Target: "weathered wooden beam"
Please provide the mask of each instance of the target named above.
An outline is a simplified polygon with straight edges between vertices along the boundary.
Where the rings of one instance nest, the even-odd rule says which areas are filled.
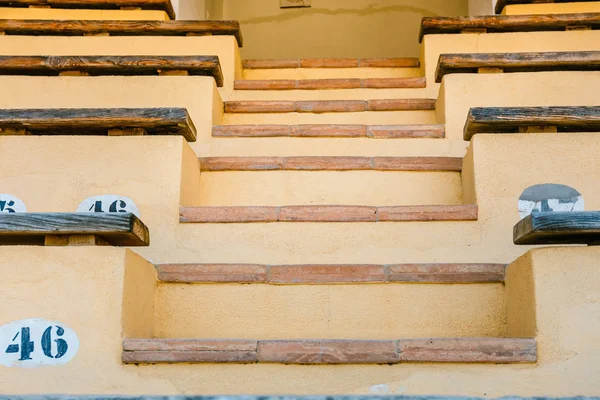
[[[439,59],[436,74],[436,82],[440,83],[445,75],[456,73],[477,73],[480,68],[496,68],[503,69],[504,73],[517,72],[569,71],[600,71],[600,51],[580,51],[578,52],[557,52],[513,53],[477,53],[455,54],[442,54]]]
[[[526,128],[536,128],[540,131],[571,132],[600,132],[600,106],[572,106],[570,107],[478,107],[470,109],[464,128],[463,136],[465,141],[470,141],[473,135],[481,133],[516,133],[532,130]]]
[[[505,7],[509,5],[525,4],[544,3],[554,3],[571,2],[575,1],[579,2],[598,1],[596,0],[498,0],[496,4],[495,12],[498,14],[502,13]]]
[[[0,20],[0,31],[8,35],[78,36],[104,34],[108,34],[112,36],[173,36],[204,35],[218,35],[235,36],[239,46],[243,47],[243,39],[238,21],[130,21],[78,20],[7,20]]]
[[[577,244],[600,245],[600,211],[547,212],[535,212],[523,219],[514,226],[513,233],[513,242],[518,245],[541,245],[564,244]]]
[[[78,9],[131,9],[154,10],[165,11],[171,19],[175,19],[176,17],[171,0],[0,0],[0,7],[40,7],[55,8]]]
[[[434,34],[456,34],[466,32],[484,31],[490,33],[515,32],[552,31],[563,31],[572,26],[585,26],[591,29],[600,29],[600,13],[579,13],[575,14],[566,14],[491,16],[453,17],[424,17],[421,22],[420,41],[422,41],[425,35]]]
[[[52,237],[61,236],[73,237],[93,235],[114,246],[149,246],[149,232],[144,223],[131,213],[1,213],[0,218],[0,245],[15,245],[32,244],[43,245],[49,236],[49,244],[69,244],[71,239],[65,243],[52,239]]]
[[[0,75],[32,75],[55,76],[65,72],[74,71],[91,75],[157,75],[166,71],[187,71],[189,75],[213,76],[218,86],[223,86],[223,77],[218,56],[0,56]]]
[[[196,141],[196,129],[186,108],[108,108],[88,109],[82,109],[8,109],[0,110],[0,135],[16,134],[53,135],[105,135],[116,136],[141,134],[145,131],[148,135],[179,135],[191,142]]]

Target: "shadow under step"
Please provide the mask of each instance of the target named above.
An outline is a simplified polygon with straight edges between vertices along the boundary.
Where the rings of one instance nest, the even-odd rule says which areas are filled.
[[[122,363],[270,363],[293,364],[393,364],[415,362],[424,363],[534,363],[538,360],[536,339],[526,338],[454,338],[432,339],[369,340],[242,340],[220,339],[209,340],[201,339],[123,339]]]
[[[238,137],[242,138],[263,137],[293,137],[316,138],[365,138],[384,139],[407,138],[445,138],[445,125],[356,125],[314,124],[312,125],[227,125],[213,126],[212,137]]]
[[[324,113],[347,112],[386,111],[435,110],[436,99],[383,99],[381,100],[338,100],[294,101],[226,101],[224,105],[224,111],[227,113]]]
[[[230,283],[288,285],[370,284],[399,283],[460,284],[483,283],[503,283],[505,278],[506,264],[407,264],[373,265],[360,264],[352,265],[319,264],[301,265],[226,264],[162,264],[156,266],[159,280],[166,283]]]
[[[296,80],[290,79],[241,80],[236,80],[234,84],[234,89],[239,90],[317,90],[340,89],[384,89],[407,88],[426,88],[426,77],[419,77],[417,78],[369,78],[363,79],[357,78],[323,79],[300,79]]]
[[[416,206],[389,206],[385,207],[367,206],[319,205],[314,206],[307,205],[303,206],[284,206],[280,207],[270,206],[180,207],[180,223],[262,223],[285,222],[400,222],[423,221],[477,221],[478,209],[477,205],[438,205]]]

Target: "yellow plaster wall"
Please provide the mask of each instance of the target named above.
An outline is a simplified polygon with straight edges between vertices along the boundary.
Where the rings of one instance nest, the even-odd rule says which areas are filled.
[[[0,10],[0,19],[15,19],[38,20],[134,20],[140,20],[151,21],[155,20],[162,21],[171,19],[165,11],[153,10],[100,10],[45,8],[12,8],[2,7]]]
[[[600,12],[600,1],[598,2],[576,2],[531,4],[513,5],[509,5],[504,8],[502,14],[507,15],[529,15],[552,14],[586,13]]]

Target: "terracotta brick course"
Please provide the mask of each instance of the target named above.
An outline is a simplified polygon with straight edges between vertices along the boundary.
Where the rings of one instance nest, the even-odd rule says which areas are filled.
[[[331,157],[332,156],[318,157],[313,156],[311,157],[288,157],[284,158],[284,169],[291,170],[335,170],[339,171],[350,170],[369,170],[373,168],[372,163],[372,158],[368,157],[349,157],[345,156]]]
[[[316,284],[339,283],[382,283],[386,280],[384,266],[380,265],[278,265],[269,267],[269,273],[268,282],[280,284]]]
[[[374,157],[373,160],[374,170],[387,170],[391,171],[395,170],[412,171],[453,171],[458,172],[462,171],[462,158],[444,157]]]
[[[407,138],[445,138],[445,129],[444,125],[379,125],[375,126],[367,126],[367,135],[376,139]]]
[[[260,341],[258,347],[258,362],[275,363],[306,364],[378,364],[397,363],[399,358],[396,341],[370,341],[348,340],[293,340],[289,341]]]
[[[301,65],[298,59],[249,59],[242,61],[243,68],[250,69],[272,69],[293,68],[297,68]]]
[[[311,59],[300,59],[299,61],[300,67],[305,68],[354,68],[359,66],[359,60],[356,58],[325,58],[317,59],[313,58]]]
[[[375,222],[377,217],[376,214],[377,208],[369,206],[342,206],[326,205],[324,206],[285,206],[280,208],[279,221],[286,222]]]
[[[393,88],[426,88],[426,80],[423,76],[418,78],[369,78],[365,79],[351,78],[317,79],[283,80],[257,80],[236,80],[234,83],[234,90],[324,90],[347,89],[354,89],[365,88],[370,89]]]
[[[367,127],[363,125],[291,125],[290,128],[292,137],[366,137]]]
[[[284,90],[297,89],[298,84],[298,80],[234,80],[234,89],[239,90]]]
[[[124,339],[123,342],[123,350],[126,351],[221,351],[225,352],[236,351],[257,351],[257,340],[214,339]]]
[[[426,88],[426,77],[418,77],[416,78],[369,78],[361,80],[361,88],[373,88],[375,89],[380,88]]]
[[[362,138],[367,137],[377,139],[414,138],[445,138],[445,130],[444,125],[362,125],[309,124],[305,125],[223,125],[213,127],[212,135],[217,137],[318,137]]]
[[[362,100],[322,100],[320,101],[297,101],[295,105],[295,111],[301,113],[315,113],[338,112],[361,112],[366,111],[367,102]]]
[[[402,67],[416,68],[420,67],[420,62],[418,58],[364,58],[359,60],[359,67],[392,68],[404,68]]]
[[[257,360],[257,351],[126,351],[122,353],[122,362],[127,364],[132,363],[239,363],[255,363]]]
[[[436,99],[383,99],[381,100],[368,100],[367,111],[386,111],[409,110],[435,110]]]
[[[254,171],[269,170],[279,170],[283,169],[286,159],[282,157],[199,157],[201,171],[231,171],[250,170]]]
[[[276,222],[278,214],[278,207],[264,207],[256,206],[246,207],[243,206],[239,207],[180,207],[180,222],[213,223],[236,223],[259,222]]]
[[[440,283],[483,283],[504,282],[506,265],[502,264],[399,264],[387,266],[387,278],[388,282]]]
[[[459,338],[457,339],[405,339],[399,341],[400,362],[444,362],[493,363],[507,363],[536,362],[537,356],[536,339],[490,338]]]
[[[287,113],[291,112],[306,113],[358,112],[373,111],[403,111],[420,110],[424,111],[435,110],[435,99],[384,99],[382,100],[326,100],[304,101],[278,101],[274,100],[256,101],[226,101],[224,105],[224,111],[227,113]]]
[[[378,207],[378,221],[386,222],[395,221],[464,221],[477,219],[477,205],[445,205],[443,206],[433,205],[431,206],[402,206]]]
[[[217,137],[285,137],[290,136],[291,130],[289,125],[222,125],[220,126],[214,126],[212,130],[212,136]]]
[[[224,111],[230,113],[278,113],[295,112],[295,105],[293,101],[226,101],[224,104]]]
[[[244,69],[269,69],[292,68],[297,68],[301,66],[304,68],[354,68],[358,67],[383,68],[418,68],[420,63],[418,58],[366,58],[360,59],[349,58],[345,59],[258,59],[249,59],[241,61]]]
[[[165,282],[180,283],[188,283],[192,282],[197,283],[264,283],[267,279],[267,266],[263,265],[249,264],[164,264],[156,266],[159,280]]]

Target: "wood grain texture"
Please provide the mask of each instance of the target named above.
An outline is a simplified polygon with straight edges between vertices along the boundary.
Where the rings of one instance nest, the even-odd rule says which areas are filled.
[[[437,363],[442,362],[467,363],[533,363],[537,361],[537,347],[535,339],[525,338],[446,338],[442,339],[360,340],[347,339],[275,340],[189,339],[124,339],[122,358],[123,363],[172,363],[176,362],[217,363],[246,363],[250,362],[290,364],[395,364],[407,362]]]
[[[418,58],[365,58],[359,59],[353,58],[337,59],[331,58],[329,59],[251,59],[243,60],[243,68],[248,69],[278,69],[301,68],[356,68],[360,67],[367,68],[419,68],[420,62]]]
[[[8,35],[33,35],[56,36],[77,36],[101,34],[107,34],[111,36],[193,36],[215,35],[235,36],[239,46],[243,47],[243,39],[238,21],[137,21],[73,20],[7,20],[0,20],[0,31]]]
[[[462,168],[462,158],[446,157],[360,157],[338,156],[307,156],[303,157],[205,157],[199,158],[201,171],[258,171],[277,170],[300,171],[339,171],[362,170],[395,171],[431,171],[460,172]]]
[[[556,14],[534,15],[488,16],[454,17],[427,17],[423,18],[421,24],[420,39],[421,43],[425,35],[434,34],[458,34],[465,30],[472,30],[485,31],[489,33],[514,32],[555,31],[565,31],[566,27],[575,26],[588,26],[594,29],[600,29],[600,13],[580,13],[576,14]]]
[[[114,246],[149,246],[149,231],[145,224],[132,213],[1,213],[0,218],[0,245],[43,244],[45,236],[69,235],[94,235],[99,237]]]
[[[479,107],[470,109],[464,128],[463,134],[464,140],[469,141],[475,134],[484,133],[519,133],[520,129],[524,127],[538,126],[542,127],[547,126],[556,127],[557,132],[600,132],[600,106],[572,106],[570,107]]]
[[[598,1],[596,0],[498,0],[496,4],[495,11],[498,14],[502,13],[503,9],[508,5],[523,4],[546,3],[554,3],[571,2],[575,1],[579,2]]]
[[[523,219],[514,226],[513,231],[513,242],[518,245],[540,245],[563,244],[577,244],[600,245],[600,211],[547,212],[535,212]]]
[[[83,72],[90,75],[157,75],[161,72],[168,71],[187,71],[189,75],[212,76],[216,81],[218,86],[223,86],[223,77],[219,60],[217,56],[0,56],[0,75],[28,75],[55,76],[65,72],[72,71]]]
[[[442,205],[378,207],[372,206],[322,205],[306,205],[302,206],[266,206],[262,207],[254,206],[221,206],[180,207],[180,223],[246,223],[299,222],[411,222],[418,221],[422,222],[445,221],[477,221],[478,213],[477,205]]]
[[[41,135],[106,135],[109,130],[119,129],[124,131],[141,128],[147,133],[153,135],[181,135],[188,141],[192,142],[196,141],[196,129],[186,108],[101,108],[99,109],[6,109],[0,110],[0,136],[5,129],[25,129],[28,134]]]
[[[456,54],[444,54],[440,55],[436,72],[436,82],[440,83],[445,75],[456,73],[477,73],[480,68],[501,68],[505,73],[514,72],[572,71],[600,71],[600,51],[581,51],[579,52],[557,52],[513,53],[478,53]]]
[[[193,283],[197,284],[226,283],[305,285],[392,283],[449,284],[504,283],[506,265],[502,264],[394,264],[390,265],[370,264],[321,264],[287,265],[233,264],[161,264],[156,266],[159,281],[170,283]]]
[[[132,8],[139,8],[145,10],[160,10],[166,12],[173,21],[176,17],[171,0],[0,0],[0,7],[19,7],[42,6],[48,6],[52,8],[87,9],[109,9]]]

